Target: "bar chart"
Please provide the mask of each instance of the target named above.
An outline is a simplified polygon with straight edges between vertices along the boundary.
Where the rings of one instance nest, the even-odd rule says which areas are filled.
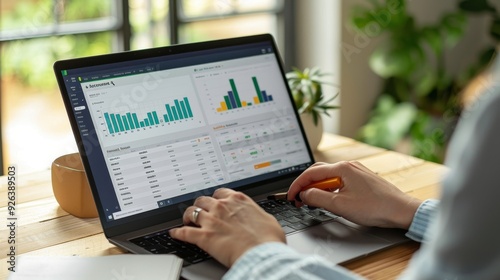
[[[181,100],[177,99],[173,100],[173,104],[164,104],[164,112],[152,111],[146,112],[146,114],[139,118],[138,113],[134,112],[114,113],[104,112],[104,117],[108,133],[111,134],[122,132],[159,125],[162,123],[166,123],[193,118],[193,112],[188,98],[184,96]]]
[[[228,94],[223,97],[224,101],[220,101],[220,106],[215,110],[218,112],[222,112],[226,111],[245,107],[273,101],[273,96],[267,94],[266,90],[261,90],[257,79],[254,75],[251,79],[252,79],[253,86],[255,90],[255,94],[252,99],[252,102],[241,100],[240,95],[235,82],[233,78],[229,79],[229,84],[232,89],[226,93]]]

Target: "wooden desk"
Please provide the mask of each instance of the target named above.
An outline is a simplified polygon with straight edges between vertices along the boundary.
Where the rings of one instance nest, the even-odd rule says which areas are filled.
[[[18,218],[17,223],[18,227],[16,236],[17,254],[42,255],[65,255],[92,256],[120,254],[125,252],[110,244],[104,237],[98,219],[81,219],[73,217],[59,207],[52,193],[50,170],[32,174],[18,174],[18,183],[16,212]],[[441,165],[428,162],[405,155],[370,146],[345,137],[325,134],[317,152],[315,153],[316,161],[333,162],[344,160],[357,160],[393,183],[404,191],[421,199],[438,197],[439,191],[439,185],[446,168]],[[411,242],[344,264],[344,266],[370,279],[393,279],[405,268],[410,257],[418,247],[417,243]],[[8,245],[6,241],[9,231],[6,226],[1,226],[0,231],[0,279],[5,279],[7,274],[6,255],[8,251]],[[7,181],[6,177],[0,177],[1,186],[0,193],[0,215],[6,224],[7,210]]]

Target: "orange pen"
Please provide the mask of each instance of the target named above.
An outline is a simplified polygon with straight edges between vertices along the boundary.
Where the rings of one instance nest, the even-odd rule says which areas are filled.
[[[323,190],[333,190],[338,189],[341,185],[341,178],[339,177],[333,177],[331,178],[315,182],[309,185],[302,188],[301,191],[304,191],[308,189],[315,188]],[[278,193],[268,196],[268,199],[281,200],[286,199],[287,197],[287,192],[283,192],[285,193]]]

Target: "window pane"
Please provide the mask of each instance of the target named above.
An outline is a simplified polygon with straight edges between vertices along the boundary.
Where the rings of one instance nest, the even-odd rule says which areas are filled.
[[[3,30],[13,30],[11,29],[21,30],[25,33],[33,32],[32,29],[37,27],[49,25],[53,22],[53,17],[52,0],[15,0],[17,1],[0,0],[0,28]]]
[[[253,12],[272,11],[282,7],[282,1],[276,0],[181,0],[181,13],[185,18],[215,16],[226,15],[236,13]]]
[[[69,22],[103,18],[112,16],[112,12],[116,10],[113,6],[117,2],[110,0],[96,0],[74,1],[64,0],[66,1],[42,0],[18,0],[14,1],[0,0],[0,27],[4,30],[20,30],[24,36],[28,36],[32,33],[36,33],[37,28],[50,26],[56,24],[56,18],[60,22]],[[54,3],[58,4],[54,9]],[[54,12],[57,11],[58,17]]]
[[[276,24],[277,20],[275,15],[271,14],[256,14],[258,15],[240,16],[236,17],[212,20],[189,23],[181,25],[179,36],[180,42],[192,42],[241,36],[264,33],[270,33],[276,36]]]
[[[2,104],[1,104],[4,153],[4,162],[17,164],[21,173],[30,172],[49,168],[52,160],[61,155],[76,151],[76,147],[69,123],[59,91],[57,87],[52,68],[54,61],[58,59],[106,53],[111,52],[112,38],[112,33],[100,33],[96,34],[56,37],[15,41],[3,44],[0,55],[1,69]]]
[[[131,49],[142,49],[152,47],[162,46],[170,44],[169,36],[168,7],[168,1],[162,0],[130,0],[129,4],[130,18],[130,22],[132,30]]]
[[[59,1],[57,9],[61,15],[60,21],[65,22],[77,21],[86,20],[109,17],[112,16],[113,7],[116,3],[116,1],[108,0],[95,0],[75,1],[68,0],[64,1]]]
[[[282,1],[257,0],[238,0],[236,6],[237,4],[237,11],[240,12],[260,11],[277,9],[281,7]]]

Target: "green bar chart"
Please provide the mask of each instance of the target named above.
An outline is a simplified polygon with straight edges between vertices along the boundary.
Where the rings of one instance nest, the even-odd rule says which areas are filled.
[[[169,104],[164,104],[164,111],[160,112],[156,110],[148,111],[140,117],[139,117],[137,112],[112,113],[108,112],[104,112],[104,117],[108,131],[111,134],[129,131],[137,129],[160,125],[161,124],[194,118],[188,97],[183,97],[185,98],[172,100],[174,101]]]

